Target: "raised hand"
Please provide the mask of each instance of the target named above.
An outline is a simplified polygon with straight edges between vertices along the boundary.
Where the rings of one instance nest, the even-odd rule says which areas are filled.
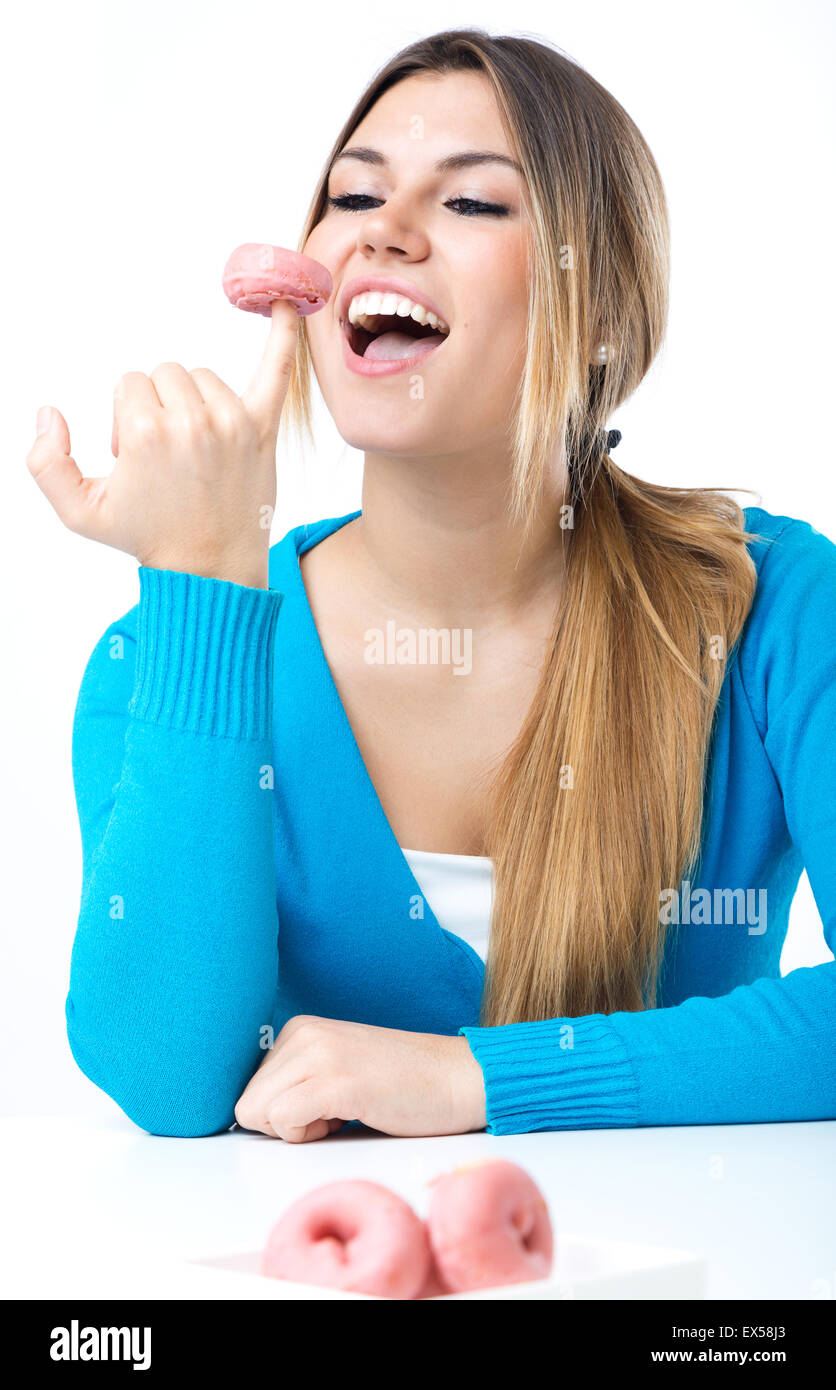
[[[65,526],[80,535],[134,555],[142,566],[183,571],[266,588],[271,520],[276,498],[276,440],[296,349],[299,316],[291,303],[280,299],[272,305],[270,330],[262,359],[247,389],[239,396],[207,367],[187,371],[179,363],[163,362],[147,376],[135,370],[122,375],[115,389],[111,447],[116,463],[109,476],[85,478],[72,455],[68,423],[54,406],[38,411],[38,435],[27,457],[28,469]]]

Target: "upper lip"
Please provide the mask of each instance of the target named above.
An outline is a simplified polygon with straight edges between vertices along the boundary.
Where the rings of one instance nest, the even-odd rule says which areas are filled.
[[[431,296],[418,286],[406,280],[393,276],[369,274],[354,278],[346,282],[341,290],[338,303],[338,318],[341,323],[347,323],[349,305],[355,296],[365,291],[378,291],[384,293],[394,293],[407,298],[431,311],[449,327],[449,319],[446,313],[441,311]]]

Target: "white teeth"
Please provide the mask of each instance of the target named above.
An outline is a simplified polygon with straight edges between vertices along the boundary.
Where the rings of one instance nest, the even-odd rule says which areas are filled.
[[[420,325],[428,325],[445,335],[450,329],[442,319],[424,306],[410,299],[391,292],[366,291],[353,297],[349,305],[347,316],[352,325],[369,328],[373,327],[368,321],[380,316],[389,316],[410,317]]]

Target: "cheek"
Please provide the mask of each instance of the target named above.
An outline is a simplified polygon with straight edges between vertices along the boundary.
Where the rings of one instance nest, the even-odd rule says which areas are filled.
[[[324,222],[320,222],[313,228],[304,244],[302,248],[302,253],[317,258],[317,252],[322,252],[323,245],[327,243],[328,239],[326,224]]]
[[[500,298],[480,305],[458,325],[458,341],[450,344],[454,350],[450,358],[451,374],[459,377],[467,375],[469,399],[478,398],[485,406],[492,402],[502,411],[507,407],[508,397],[516,389],[525,359],[527,332],[527,308],[519,296],[514,295],[504,302]]]
[[[528,305],[525,247],[521,236],[516,234],[491,245],[479,259],[469,258],[467,262],[452,270],[451,278],[462,289],[457,298],[466,308],[457,320],[463,329],[462,344],[466,352],[472,348],[485,364],[498,358],[506,362],[524,350],[527,333]]]
[[[327,217],[312,229],[302,247],[302,253],[318,260],[329,268],[335,276],[340,275],[355,249],[356,239],[356,229],[352,232],[351,228],[343,221],[339,223]]]

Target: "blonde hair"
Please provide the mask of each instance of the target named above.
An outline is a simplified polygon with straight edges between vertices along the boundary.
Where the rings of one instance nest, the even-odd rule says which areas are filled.
[[[527,353],[509,433],[512,458],[508,514],[530,526],[555,447],[565,446],[570,482],[565,579],[547,657],[525,722],[492,781],[486,850],[495,860],[495,893],[481,1022],[486,1025],[654,1007],[665,934],[660,897],[695,869],[701,839],[704,786],[714,713],[728,662],[751,605],[757,579],[741,507],[717,489],[660,487],[621,471],[607,455],[604,430],[612,412],[631,395],[650,367],[663,339],[668,310],[669,232],[665,195],[658,168],[639,130],[618,102],[580,66],[545,42],[470,28],[439,33],[407,46],[377,73],[356,104],[333,147],[312,202],[298,249],[324,213],[329,166],[384,91],[415,72],[479,71],[491,82],[514,154],[522,166],[531,237]],[[310,436],[310,355],[303,319],[284,415]]]

